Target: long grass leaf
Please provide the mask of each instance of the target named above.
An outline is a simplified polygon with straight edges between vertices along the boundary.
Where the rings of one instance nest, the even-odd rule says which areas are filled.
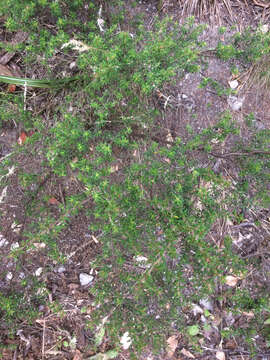
[[[43,88],[59,88],[79,79],[78,77],[74,77],[62,79],[56,79],[48,80],[46,79],[42,80],[38,79],[20,78],[9,76],[0,75],[0,82],[17,85],[24,86]]]

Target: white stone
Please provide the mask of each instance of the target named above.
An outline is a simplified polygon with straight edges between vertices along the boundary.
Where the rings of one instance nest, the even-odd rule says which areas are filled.
[[[2,234],[0,234],[0,247],[4,246],[8,244],[8,241],[4,238]]]
[[[57,271],[58,273],[62,273],[66,271],[66,268],[64,266],[60,266]]]
[[[40,276],[43,270],[42,266],[41,268],[40,266],[35,272],[35,274],[37,277]]]
[[[263,34],[267,33],[269,29],[269,25],[267,24],[265,24],[261,26],[260,29]]]
[[[228,98],[228,104],[231,108],[233,111],[237,111],[240,110],[243,104],[244,98],[238,98],[235,96],[231,96],[231,94]]]
[[[11,245],[10,249],[13,250],[17,248],[19,248],[19,243],[17,242],[12,244]]]
[[[138,262],[147,262],[148,260],[146,257],[139,255],[135,257],[135,260]]]
[[[239,84],[237,80],[231,80],[233,81],[229,81],[229,86],[230,84],[231,89],[233,89],[233,90],[237,88]]]
[[[84,273],[81,273],[79,276],[81,286],[85,286],[90,284],[93,281],[94,277],[94,276]]]
[[[125,332],[121,338],[120,340],[120,344],[121,344],[123,349],[126,350],[129,348],[132,343],[132,340],[129,335],[129,332]]]
[[[14,275],[10,272],[8,272],[6,276],[6,280],[8,281],[12,280],[13,276]]]
[[[71,70],[76,67],[76,61],[74,61],[70,63],[69,67]]]
[[[212,310],[213,312],[213,307],[212,302],[208,299],[201,299],[199,302],[200,305],[205,309],[206,309],[211,312]]]
[[[199,305],[195,304],[194,304],[192,309],[194,316],[195,316],[199,314],[203,314],[203,310]]]

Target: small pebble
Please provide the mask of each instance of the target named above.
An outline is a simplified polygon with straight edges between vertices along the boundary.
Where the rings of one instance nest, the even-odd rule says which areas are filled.
[[[25,277],[25,274],[22,272],[19,273],[19,278],[22,279],[26,278]]]
[[[12,280],[13,276],[14,275],[10,272],[8,272],[6,276],[6,280],[8,281]]]
[[[58,273],[62,273],[66,271],[66,268],[64,266],[60,266],[57,271]]]
[[[74,61],[70,63],[69,67],[71,70],[75,68],[77,66],[76,61]]]
[[[90,284],[93,281],[94,277],[94,276],[84,273],[81,273],[79,276],[81,286],[85,286]]]
[[[231,80],[233,81],[229,81],[229,86],[230,84],[231,89],[235,90],[238,86],[239,84],[237,80]]]
[[[0,247],[4,246],[8,244],[8,241],[3,237],[4,236],[0,234]]]

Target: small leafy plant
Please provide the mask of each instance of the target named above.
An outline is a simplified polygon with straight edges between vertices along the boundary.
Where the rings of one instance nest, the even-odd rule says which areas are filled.
[[[166,140],[164,127],[157,120],[161,115],[153,100],[162,88],[183,78],[185,74],[199,71],[202,59],[201,51],[205,44],[199,40],[204,26],[197,26],[191,18],[180,26],[168,18],[156,22],[151,31],[139,25],[134,33],[119,27],[115,13],[105,31],[101,32],[93,16],[101,9],[88,3],[89,19],[82,24],[76,19],[86,4],[79,0],[71,2],[40,0],[36,2],[9,1],[1,11],[6,17],[5,24],[7,31],[15,31],[19,26],[31,33],[30,40],[22,48],[26,56],[24,66],[37,62],[49,72],[51,58],[61,48],[64,56],[71,56],[73,49],[63,46],[70,38],[79,37],[88,49],[75,55],[79,81],[66,88],[51,89],[58,103],[51,103],[52,114],[43,108],[48,118],[40,116],[40,110],[31,117],[31,111],[24,108],[25,95],[17,94],[13,100],[14,107],[10,106],[11,98],[8,94],[1,103],[13,114],[17,114],[17,122],[27,130],[32,128],[36,130],[23,144],[14,146],[12,153],[1,162],[2,187],[10,186],[9,169],[16,165],[15,177],[24,196],[23,207],[24,225],[20,233],[20,246],[11,253],[19,266],[25,254],[30,254],[37,244],[42,244],[47,261],[66,263],[70,255],[61,250],[61,240],[74,219],[84,215],[91,236],[99,235],[100,248],[90,265],[98,277],[88,293],[95,300],[89,326],[93,330],[102,323],[101,339],[106,330],[115,343],[119,344],[119,333],[129,332],[135,357],[148,344],[157,349],[163,344],[172,326],[180,331],[187,328],[190,336],[196,336],[200,330],[199,326],[184,322],[183,311],[202,298],[211,297],[218,286],[223,286],[226,273],[245,274],[247,263],[233,251],[231,239],[225,239],[222,246],[208,236],[216,222],[221,218],[243,216],[241,210],[252,203],[260,207],[269,201],[268,189],[269,179],[269,131],[263,131],[252,135],[248,144],[237,141],[232,154],[216,151],[217,144],[223,144],[230,135],[239,136],[239,130],[230,113],[224,112],[216,125],[184,138],[177,136],[171,141]],[[266,49],[268,38],[257,34],[236,35],[232,44],[218,44],[216,55],[225,61],[248,57],[248,61],[257,61],[256,38],[260,40],[259,49]],[[6,325],[10,320],[22,321],[16,310],[24,305],[23,288],[18,295],[0,293],[1,314]],[[240,171],[235,181],[212,169],[215,158],[231,159]],[[76,183],[70,190],[67,186],[60,201],[48,194],[48,181],[59,184]],[[212,85],[219,95],[229,95],[230,90],[225,89],[212,79],[206,77],[201,86]],[[45,11],[47,21],[57,33],[48,31],[37,15],[41,10]],[[27,168],[20,158],[26,158],[39,166]],[[210,165],[202,166],[197,154],[203,154]],[[109,350],[107,358],[114,358],[115,352]],[[64,347],[71,347],[71,342],[66,341]],[[247,45],[253,48],[248,56]],[[36,298],[32,292],[29,302]]]

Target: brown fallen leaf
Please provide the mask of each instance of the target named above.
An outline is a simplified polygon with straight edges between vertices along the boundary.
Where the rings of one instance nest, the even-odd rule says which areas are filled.
[[[225,342],[224,348],[232,350],[235,350],[237,348],[237,344],[235,340],[231,339],[229,339],[229,340]]]
[[[237,285],[239,278],[235,276],[229,275],[227,277],[226,275],[225,281],[226,285],[230,286],[231,287],[235,287]]]
[[[83,359],[82,356],[81,352],[77,349],[75,352],[75,354],[73,358],[73,360],[82,360]]]
[[[181,352],[182,354],[189,358],[194,359],[195,359],[194,355],[184,348],[181,350]]]
[[[178,336],[176,335],[174,335],[170,337],[167,340],[167,345],[168,343],[167,350],[167,354],[169,358],[172,358],[178,345]]]

